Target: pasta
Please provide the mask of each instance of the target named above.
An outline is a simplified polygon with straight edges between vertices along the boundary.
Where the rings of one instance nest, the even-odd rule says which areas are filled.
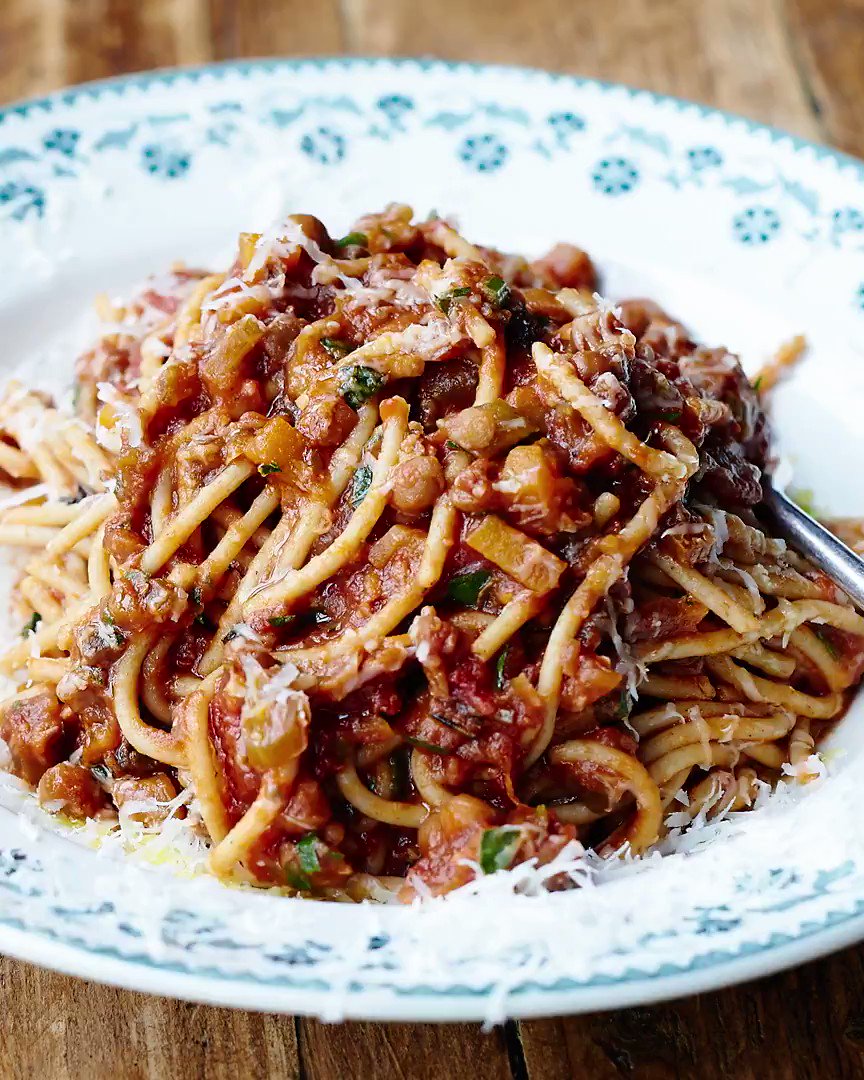
[[[131,814],[154,829],[170,813],[185,813],[210,843],[210,867],[216,875],[334,899],[447,892],[474,877],[532,859],[544,864],[577,841],[606,857],[647,851],[665,835],[665,817],[677,800],[687,821],[749,808],[762,785],[816,776],[818,738],[841,714],[864,669],[864,621],[835,584],[772,536],[758,509],[768,441],[765,413],[734,356],[695,344],[685,329],[648,301],[603,302],[589,256],[565,243],[533,262],[470,243],[439,217],[415,223],[408,207],[392,205],[335,240],[317,219],[295,215],[266,234],[242,234],[234,263],[219,275],[176,267],[127,304],[102,303],[109,326],[78,363],[76,415],[15,383],[0,397],[0,469],[13,493],[0,510],[0,542],[25,553],[13,600],[25,630],[0,656],[14,690],[0,705],[0,731],[12,770],[35,787],[45,809],[76,819]],[[804,347],[797,339],[770,370],[772,380]]]

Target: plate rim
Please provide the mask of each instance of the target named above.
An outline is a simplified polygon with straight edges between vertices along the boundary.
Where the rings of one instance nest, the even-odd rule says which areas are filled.
[[[439,72],[537,80],[620,95],[704,119],[718,118],[726,126],[751,134],[761,134],[797,153],[805,152],[864,183],[864,160],[841,150],[733,112],[691,100],[613,81],[520,65],[406,56],[385,57],[324,55],[305,57],[260,57],[218,61],[197,65],[170,66],[87,81],[43,95],[23,98],[0,106],[0,127],[11,117],[26,119],[38,111],[47,115],[58,108],[73,108],[85,102],[185,81],[194,84],[207,76],[219,79],[310,70],[372,68],[415,73]],[[531,983],[506,999],[507,1016],[534,1017],[580,1013],[669,1000],[760,978],[826,955],[864,939],[864,895],[854,911],[829,914],[817,926],[807,926],[789,940],[743,944],[735,954],[718,955],[704,965],[610,979],[608,983],[591,980],[562,989]],[[53,970],[123,988],[222,1006],[300,1015],[326,1015],[334,996],[333,988],[316,989],[206,970],[195,972],[110,950],[106,952],[40,929],[28,929],[0,917],[0,945],[5,954]],[[435,1021],[482,1020],[487,1016],[488,991],[467,993],[454,986],[441,990],[422,988],[409,992],[363,987],[340,993],[340,1015],[354,1019]]]

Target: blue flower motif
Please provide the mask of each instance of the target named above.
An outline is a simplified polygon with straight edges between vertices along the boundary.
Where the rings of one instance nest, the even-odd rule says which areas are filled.
[[[754,206],[746,209],[735,217],[732,224],[734,233],[739,241],[746,245],[756,245],[765,244],[772,240],[781,228],[781,220],[776,211],[769,207],[761,206]]]
[[[385,114],[390,122],[398,126],[407,114],[415,108],[413,99],[401,94],[389,94],[381,97],[376,103],[377,108]]]
[[[341,134],[331,129],[321,126],[311,132],[304,134],[300,142],[300,147],[303,152],[314,161],[326,165],[333,165],[343,160],[346,150],[346,138]]]
[[[687,157],[693,170],[699,172],[707,169],[716,168],[723,164],[723,158],[721,153],[715,148],[711,146],[698,146],[687,149]]]
[[[461,161],[478,172],[494,172],[501,168],[509,156],[508,148],[496,135],[490,134],[467,136],[459,146],[457,153]]]
[[[855,295],[856,299],[857,306],[864,312],[864,282],[862,282],[857,291]]]
[[[596,164],[592,173],[593,186],[604,195],[617,196],[628,193],[636,187],[640,179],[639,170],[631,160],[619,157],[603,159]]]
[[[559,139],[566,138],[567,135],[584,130],[586,126],[585,121],[582,117],[569,111],[552,113],[547,118],[547,123],[553,130]]]
[[[58,128],[47,134],[43,139],[43,146],[48,150],[55,150],[68,157],[74,156],[80,137],[80,132],[73,129],[62,129]]]
[[[864,213],[859,209],[849,206],[840,208],[834,210],[831,215],[834,229],[836,233],[853,232],[860,232],[864,231]]]
[[[32,185],[12,182],[0,186],[0,206],[11,204],[10,216],[16,220],[24,220],[29,214],[34,213],[38,218],[43,216],[46,204],[45,194],[43,190]]]
[[[157,144],[150,144],[143,147],[141,155],[142,165],[144,169],[154,175],[170,178],[177,178],[188,172],[191,164],[191,157],[187,152],[172,150]]]

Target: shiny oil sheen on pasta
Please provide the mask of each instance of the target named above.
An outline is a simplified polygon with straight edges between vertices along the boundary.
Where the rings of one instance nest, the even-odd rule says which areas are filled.
[[[360,898],[445,892],[481,874],[591,846],[604,856],[643,852],[663,836],[666,810],[704,818],[748,807],[760,785],[811,777],[815,742],[862,673],[864,622],[834,583],[764,531],[758,509],[769,438],[759,396],[728,351],[698,346],[681,326],[648,301],[603,302],[588,255],[565,243],[534,262],[475,245],[438,217],[414,223],[409,207],[390,206],[337,239],[315,218],[297,215],[265,234],[242,234],[233,265],[217,274],[175,266],[128,303],[101,301],[104,335],[78,362],[75,416],[16,384],[0,400],[0,467],[16,490],[0,515],[0,542],[25,548],[26,563],[13,597],[25,629],[0,660],[19,688],[0,705],[0,729],[12,770],[34,786],[45,809],[72,818],[115,817],[155,831],[168,815],[184,815],[210,840],[212,872],[319,896]]]

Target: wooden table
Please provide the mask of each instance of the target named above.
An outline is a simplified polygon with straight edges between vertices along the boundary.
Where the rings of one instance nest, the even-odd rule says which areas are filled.
[[[81,81],[160,66],[276,54],[395,54],[520,63],[611,79],[691,98],[751,116],[864,156],[864,0],[472,0],[85,0],[0,0],[0,102]],[[614,1077],[821,1077],[864,1076],[864,946],[764,982],[671,1004],[583,1017],[513,1024],[485,1035],[475,1026],[348,1024],[338,1026],[184,1004],[95,986],[0,959],[0,1077],[74,1078],[281,1077],[515,1078]]]

